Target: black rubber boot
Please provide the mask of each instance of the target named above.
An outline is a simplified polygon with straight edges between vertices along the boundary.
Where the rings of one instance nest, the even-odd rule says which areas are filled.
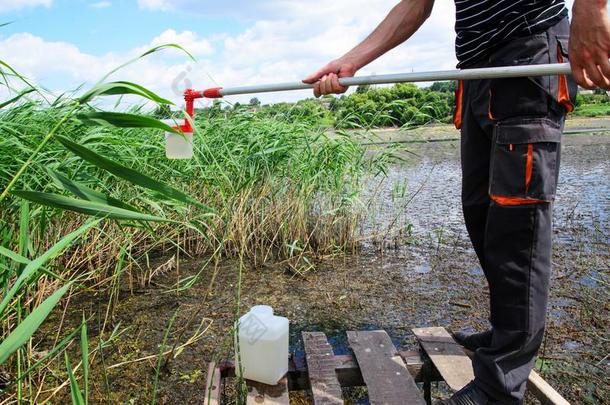
[[[457,392],[450,398],[445,400],[438,401],[433,405],[482,405],[491,404],[487,396],[480,390],[475,386],[474,382],[471,382]]]
[[[474,352],[481,347],[490,347],[492,338],[492,330],[488,330],[483,332],[477,333],[468,333],[459,331],[453,334],[455,341],[467,349]]]

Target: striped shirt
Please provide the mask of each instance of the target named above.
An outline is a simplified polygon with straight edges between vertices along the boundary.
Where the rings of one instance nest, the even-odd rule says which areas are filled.
[[[456,55],[459,62],[457,67],[463,67],[479,61],[486,57],[499,45],[510,39],[534,34],[544,31],[567,16],[567,11],[564,0],[455,0],[456,10]]]

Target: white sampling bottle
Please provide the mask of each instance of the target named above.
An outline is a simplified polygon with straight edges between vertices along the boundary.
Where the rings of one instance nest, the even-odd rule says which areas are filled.
[[[274,315],[272,307],[264,305],[259,305],[251,308],[251,310],[239,319],[238,342],[234,347],[239,348],[239,355],[236,351],[236,373],[241,374],[243,378],[271,385],[276,385],[288,371],[289,347],[289,322],[287,318]]]
[[[188,132],[180,133],[180,134],[169,132],[165,132],[165,141],[166,157],[169,159],[191,159],[193,156],[193,132]],[[176,128],[176,120],[164,120],[165,123]]]
[[[193,133],[185,133],[179,134],[167,132],[165,133],[166,149],[166,157],[169,159],[191,159],[193,156]]]

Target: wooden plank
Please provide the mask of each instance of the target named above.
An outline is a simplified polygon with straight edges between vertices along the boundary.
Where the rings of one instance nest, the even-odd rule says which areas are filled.
[[[248,380],[246,380],[248,391],[246,405],[289,405],[289,394],[287,377],[285,377],[276,385],[272,386]]]
[[[342,392],[341,386],[337,378],[334,354],[325,334],[321,332],[303,332],[302,334],[306,356],[307,366],[313,399],[314,405],[326,404],[331,405],[343,405]]]
[[[570,405],[570,403],[565,399],[551,386],[539,375],[536,371],[532,370],[528,378],[527,389],[531,391],[534,396],[540,401],[542,405]]]
[[[217,364],[213,362],[209,362],[208,368],[206,386],[204,400],[204,405],[220,405],[221,378],[221,371]]]
[[[429,328],[417,328],[412,330],[415,335],[437,369],[440,374],[452,390],[457,391],[474,379],[474,375],[471,361],[461,346],[454,341],[452,337],[446,329],[441,327],[433,327]]]
[[[347,335],[349,343],[355,355],[368,390],[370,403],[374,405],[402,405],[406,404],[421,405],[425,404],[423,397],[389,337],[385,331],[348,331]]]

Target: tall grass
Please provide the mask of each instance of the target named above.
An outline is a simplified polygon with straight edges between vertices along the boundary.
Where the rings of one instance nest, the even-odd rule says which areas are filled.
[[[30,356],[40,325],[59,302],[82,287],[110,289],[108,307],[119,298],[115,291],[121,279],[137,280],[144,285],[152,276],[143,264],[150,256],[171,253],[208,256],[210,262],[231,256],[256,267],[283,260],[297,273],[311,269],[314,258],[358,248],[356,233],[363,210],[358,198],[363,179],[370,173],[384,172],[385,158],[368,156],[358,143],[342,132],[331,136],[305,122],[291,122],[246,112],[195,122],[196,155],[192,161],[169,161],[164,158],[162,130],[172,130],[140,108],[122,112],[105,112],[91,105],[99,97],[118,95],[136,96],[162,105],[170,102],[133,83],[102,81],[80,96],[55,98],[39,91],[4,62],[1,76],[27,85],[24,91],[13,92],[0,106],[0,253],[0,371],[7,371],[11,378],[7,387],[0,386],[0,393],[12,400],[34,403],[47,401],[61,388],[69,387],[73,403],[87,403],[90,355],[85,321],[81,327],[81,362],[73,368],[67,350],[76,334],[55,337],[56,344],[43,360],[32,364]],[[49,392],[41,365],[57,359],[63,351],[68,376],[46,399],[40,392]],[[187,288],[198,280],[196,276],[179,281],[176,289]],[[79,386],[79,367],[82,371],[84,396]]]
[[[212,209],[179,204],[162,196],[155,190],[138,188],[66,151],[65,143],[52,142],[43,149],[25,177],[19,180],[16,188],[65,195],[66,184],[60,178],[67,178],[77,184],[108,196],[114,203],[136,208],[142,213],[180,222],[140,227],[126,233],[118,224],[106,223],[90,236],[94,246],[80,245],[63,260],[75,266],[88,265],[100,271],[100,265],[111,271],[114,264],[104,258],[117,257],[120,247],[138,245],[131,255],[138,256],[156,249],[165,250],[179,237],[185,250],[194,254],[219,253],[230,256],[245,249],[246,256],[259,265],[271,260],[291,257],[295,244],[315,255],[351,248],[358,214],[358,193],[364,173],[379,169],[358,143],[346,135],[332,136],[302,123],[288,123],[243,112],[205,122],[196,121],[196,156],[192,161],[168,161],[164,158],[162,133],[158,130],[103,127],[88,127],[78,122],[67,123],[58,139],[69,139],[112,161],[117,162],[169,184],[178,184],[181,190]],[[0,139],[0,153],[9,157],[0,164],[0,186],[6,185],[36,147],[36,141],[63,112],[45,109],[35,103],[27,103],[0,113],[1,124],[15,135]],[[45,242],[50,245],[60,231],[76,228],[83,218],[61,210],[37,208],[31,219],[34,229],[40,229],[44,220]],[[3,218],[9,233],[14,230],[12,219],[17,215],[20,200],[12,198],[3,202]],[[102,240],[113,241],[117,243],[105,244]]]

